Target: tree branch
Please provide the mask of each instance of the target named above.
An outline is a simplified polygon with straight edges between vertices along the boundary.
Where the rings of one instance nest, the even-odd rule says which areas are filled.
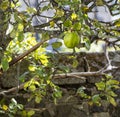
[[[69,78],[67,77],[72,78],[70,77],[74,78],[78,78],[83,79],[80,77],[84,77],[95,76],[104,76],[109,73],[113,71],[114,69],[115,71],[120,69],[120,67],[113,66],[113,68],[109,69],[106,68],[106,65],[105,67],[99,70],[100,71],[90,72],[77,72],[62,74],[55,74],[52,76],[54,79],[59,78]]]
[[[12,60],[9,64],[9,66],[12,66],[13,65],[22,59],[26,56],[30,54],[32,52],[39,48],[39,46],[40,46],[45,42],[48,40],[44,40],[38,43],[34,46],[28,50],[17,57]]]
[[[3,91],[0,92],[0,95],[5,95],[16,91],[20,90],[24,88],[24,84],[26,83],[24,83],[19,86],[14,87],[7,90]]]
[[[64,74],[56,74],[52,77],[55,78],[61,78],[72,77],[72,76],[76,78],[80,78],[82,76],[87,76],[85,77],[90,76],[104,76],[106,74],[99,71],[95,71],[97,72],[76,72]]]

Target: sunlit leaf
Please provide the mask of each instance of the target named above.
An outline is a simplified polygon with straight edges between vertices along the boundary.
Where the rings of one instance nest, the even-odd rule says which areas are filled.
[[[78,14],[72,13],[71,18],[72,20],[76,20],[78,16],[76,15]]]
[[[64,11],[60,9],[57,9],[56,12],[56,17],[62,17],[64,15]]]
[[[107,94],[113,97],[117,97],[117,94],[115,93],[111,90],[106,92],[108,93]]]
[[[19,23],[18,26],[18,30],[19,32],[23,31],[24,27],[22,23]]]
[[[36,67],[31,65],[28,67],[30,71],[35,71]]]
[[[43,54],[39,56],[39,58],[41,62],[44,66],[47,66],[49,61],[48,62],[48,57],[44,54]]]
[[[11,102],[16,105],[17,105],[17,101],[13,98],[12,97]]]
[[[29,82],[28,82],[24,84],[24,90],[26,90],[29,86]]]
[[[105,83],[101,81],[102,82],[95,83],[96,87],[97,85],[98,90],[105,90]]]
[[[2,108],[5,112],[6,111],[8,110],[8,106],[7,105],[3,105]]]
[[[29,90],[33,92],[34,91],[36,90],[36,86],[34,85],[30,85],[29,88]]]
[[[107,97],[109,102],[114,106],[117,106],[117,104],[114,98],[110,96],[108,97]]]

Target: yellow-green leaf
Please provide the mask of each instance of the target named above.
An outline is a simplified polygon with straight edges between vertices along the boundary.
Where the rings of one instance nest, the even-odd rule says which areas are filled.
[[[35,114],[35,111],[34,110],[30,110],[30,112],[29,110],[27,114],[28,116],[29,117],[30,117]]]
[[[52,21],[50,23],[50,27],[54,27],[55,23],[56,22]]]
[[[36,67],[31,65],[27,68],[31,71],[35,71],[36,69]]]
[[[37,10],[36,9],[31,7],[27,7],[27,12],[30,13],[37,13]]]
[[[41,97],[40,96],[36,96],[35,98],[35,102],[38,103],[40,103],[41,99]]]
[[[0,4],[1,4],[0,7],[2,10],[6,10],[7,9],[9,4],[8,0],[3,0]]]
[[[62,17],[64,15],[64,11],[59,9],[57,9],[56,12],[56,17]]]
[[[74,24],[73,27],[74,30],[80,30],[81,28],[81,24],[82,23],[78,22]]]
[[[105,83],[103,82],[98,82],[100,83],[95,83],[96,87],[97,85],[98,90],[105,90]]]
[[[29,90],[33,92],[33,91],[37,90],[36,89],[35,85],[30,85],[29,88]]]
[[[76,15],[78,14],[72,13],[71,18],[72,20],[76,20],[78,16]]]
[[[23,31],[24,27],[22,23],[19,23],[18,26],[18,30],[19,32]]]
[[[117,104],[114,98],[110,96],[109,95],[108,100],[113,106],[117,106]]]

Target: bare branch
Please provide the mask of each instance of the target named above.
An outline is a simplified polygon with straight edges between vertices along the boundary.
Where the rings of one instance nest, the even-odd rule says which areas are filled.
[[[77,72],[64,74],[56,74],[52,77],[55,78],[61,78],[72,77],[72,76],[76,78],[80,78],[82,76],[87,76],[85,77],[90,76],[101,76],[99,75],[104,76],[106,74],[99,71],[95,71],[97,72]]]
[[[0,92],[0,95],[4,95],[15,92],[16,91],[20,90],[24,88],[24,85],[26,83],[21,84],[20,86],[14,87],[4,91]]]

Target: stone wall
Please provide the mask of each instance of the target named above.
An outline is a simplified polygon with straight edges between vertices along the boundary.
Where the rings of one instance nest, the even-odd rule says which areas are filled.
[[[27,94],[22,94],[14,95],[14,96],[18,101],[19,103],[23,103],[28,110],[31,109],[36,111],[36,114],[32,117],[119,117],[120,109],[120,90],[115,91],[118,95],[117,100],[118,105],[117,107],[113,107],[113,106],[104,101],[102,102],[102,106],[95,106],[97,105],[90,106],[87,99],[83,99],[79,97],[76,93],[77,89],[81,86],[86,86],[88,90],[86,90],[89,95],[89,93],[91,94],[96,92],[96,89],[94,83],[98,82],[103,77],[101,76],[96,76],[92,75],[94,76],[90,76],[78,78],[70,77],[72,78],[59,78],[53,79],[53,82],[60,87],[63,92],[63,98],[59,99],[57,104],[55,104],[46,97],[44,98],[40,104],[35,104],[34,101],[28,102],[27,103],[27,98],[30,96]],[[60,63],[70,68],[70,72],[87,72],[88,70],[93,71],[97,71],[103,68],[107,63],[106,59],[103,53],[76,53],[76,58],[79,64],[76,67],[72,67],[73,63],[72,59],[69,57],[67,57],[71,54],[64,54],[60,56],[57,56],[59,63],[60,65]],[[11,70],[4,74],[1,81],[2,81],[2,87],[7,88],[16,86],[16,80],[14,83],[14,78],[16,79],[16,75],[19,73],[20,74],[24,72],[27,72],[27,68],[24,65],[24,64],[28,62],[24,62],[19,65],[19,69],[13,65],[13,69],[12,67]],[[116,52],[110,52],[109,55],[111,62],[113,66],[120,67],[120,52],[118,51]],[[114,79],[116,79],[120,81],[120,70],[119,68],[111,71],[110,73],[113,75]],[[8,100],[12,97],[8,95],[9,96],[5,98]],[[12,80],[12,83],[8,82],[8,78]],[[12,73],[14,68],[15,73]]]

